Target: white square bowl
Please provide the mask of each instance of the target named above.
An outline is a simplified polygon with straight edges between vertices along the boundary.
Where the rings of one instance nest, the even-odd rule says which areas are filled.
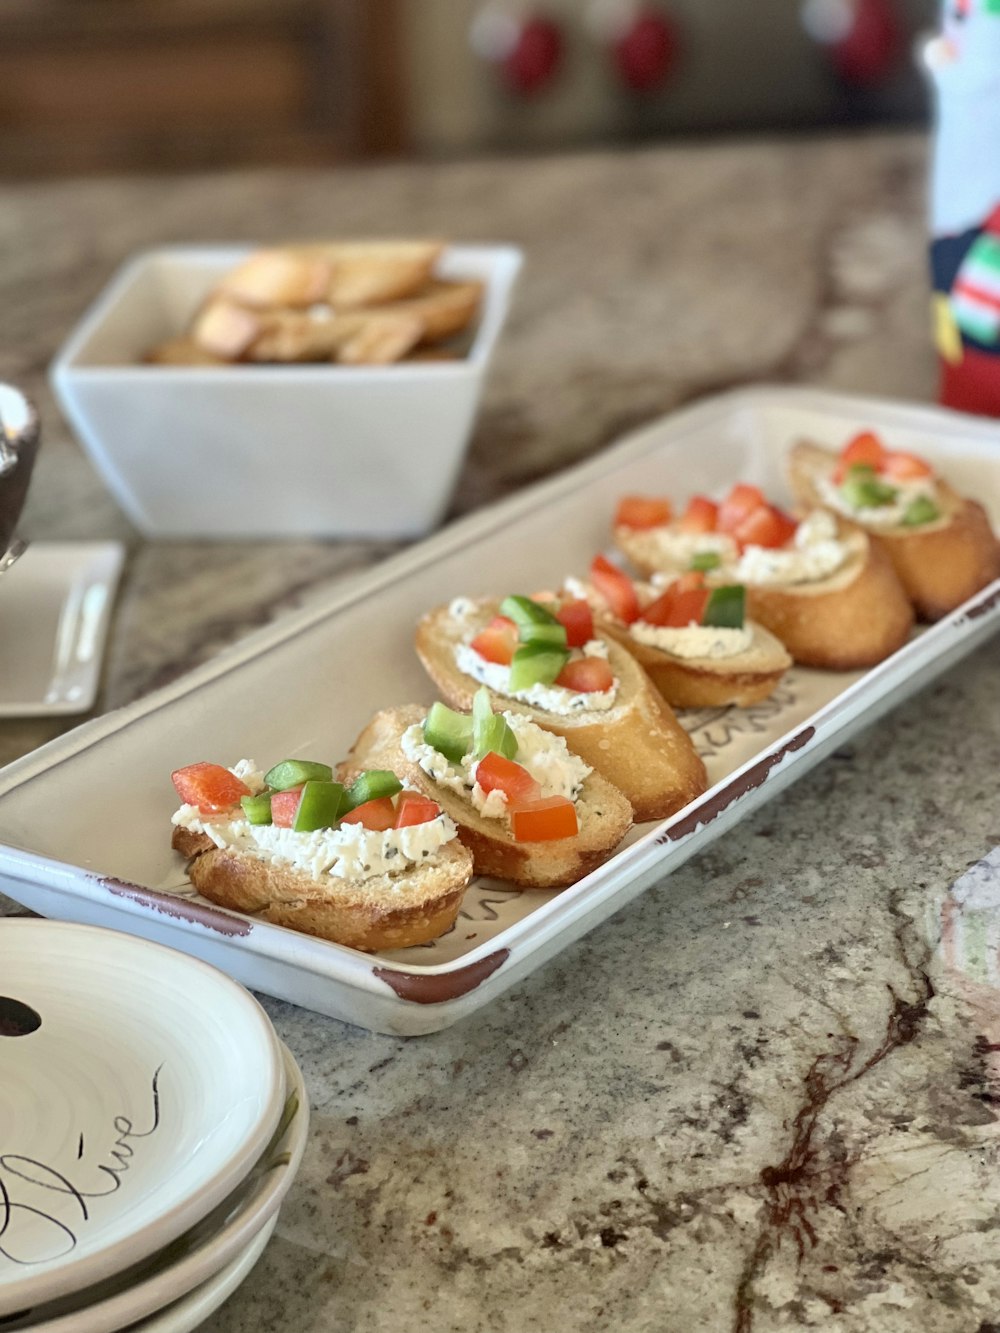
[[[76,327],[52,364],[49,375],[60,405],[106,485],[141,533],[158,538],[410,537],[426,533],[441,520],[455,483],[474,420],[491,353],[503,324],[523,254],[510,246],[448,247],[437,269],[442,277],[482,279],[486,292],[471,346],[463,360],[360,367],[325,365],[190,367],[141,364],[147,348],[181,331],[217,280],[249,254],[252,247],[184,246],[156,249],[137,256],[123,267]]]

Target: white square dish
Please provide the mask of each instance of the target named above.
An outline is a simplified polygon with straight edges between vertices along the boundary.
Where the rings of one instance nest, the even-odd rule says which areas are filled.
[[[485,297],[469,352],[461,360],[358,367],[310,364],[188,367],[142,364],[143,354],[154,344],[181,331],[217,281],[250,253],[248,247],[182,246],[150,250],[127,263],[72,332],[50,368],[52,386],[66,416],[108,488],[137,528],[149,537],[262,538],[352,536],[387,538],[423,535],[441,519],[459,472],[493,349],[504,323],[522,252],[510,246],[448,247],[436,271],[444,278],[478,278],[485,283]]]
[[[213,962],[250,986],[375,1030],[409,1036],[438,1030],[482,1006],[694,854],[870,722],[1000,628],[1000,580],[869,671],[841,674],[795,669],[772,698],[751,708],[688,713],[684,719],[706,761],[712,786],[704,796],[663,824],[641,826],[606,864],[564,892],[517,893],[495,882],[476,881],[468,892],[456,928],[434,944],[383,956],[369,956],[210,906],[195,896],[169,846],[170,770],[199,759],[271,761],[289,754],[338,759],[376,709],[435,697],[411,647],[415,620],[424,610],[461,594],[473,596],[548,585],[586,569],[595,551],[606,547],[615,497],[624,492],[664,492],[682,475],[691,491],[723,492],[737,478],[759,484],[776,497],[786,495],[781,462],[788,446],[803,435],[834,447],[863,427],[942,465],[958,490],[982,499],[1000,526],[1000,434],[996,424],[934,409],[792,389],[764,388],[727,394],[655,423],[583,464],[465,520],[255,635],[192,674],[125,709],[83,726],[0,772],[0,888],[42,914],[112,925],[168,943]],[[107,810],[116,811],[112,837]]]

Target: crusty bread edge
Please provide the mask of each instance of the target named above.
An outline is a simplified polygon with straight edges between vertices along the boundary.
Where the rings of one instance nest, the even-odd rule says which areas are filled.
[[[172,838],[174,848],[189,858],[188,875],[195,889],[210,902],[241,914],[367,952],[404,948],[434,940],[452,927],[473,872],[472,854],[456,839],[443,848],[432,864],[416,866],[400,876],[378,876],[361,884],[329,877],[323,882],[230,848],[220,849],[205,835],[174,827]]]

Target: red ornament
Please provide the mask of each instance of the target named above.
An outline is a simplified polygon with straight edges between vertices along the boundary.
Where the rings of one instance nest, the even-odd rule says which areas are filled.
[[[835,71],[844,81],[855,85],[870,86],[880,83],[889,75],[900,53],[902,35],[899,22],[891,0],[859,0],[853,26],[845,38],[831,49],[831,57]]]
[[[611,48],[615,67],[623,83],[634,91],[645,92],[660,86],[666,81],[674,66],[677,57],[678,39],[676,27],[664,12],[655,8],[645,8],[639,11],[627,27],[613,39]]]
[[[513,44],[500,62],[500,69],[505,81],[512,90],[523,95],[537,94],[553,82],[561,66],[564,46],[562,30],[555,22],[543,16],[534,16],[525,20],[520,26]]]
[[[884,81],[891,73],[901,54],[904,42],[903,29],[893,0],[805,0],[802,13],[804,24],[811,35],[827,49],[834,71],[843,82],[856,86],[874,86]]]

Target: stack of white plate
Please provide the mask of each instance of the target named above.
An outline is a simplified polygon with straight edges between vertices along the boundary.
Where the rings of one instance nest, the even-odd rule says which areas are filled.
[[[106,929],[33,919],[0,920],[0,1325],[6,1333],[108,1333],[128,1326],[131,1333],[185,1333],[206,1318],[243,1281],[265,1246],[303,1154],[308,1128],[308,1103],[300,1071],[252,996],[217,970],[170,949]]]

